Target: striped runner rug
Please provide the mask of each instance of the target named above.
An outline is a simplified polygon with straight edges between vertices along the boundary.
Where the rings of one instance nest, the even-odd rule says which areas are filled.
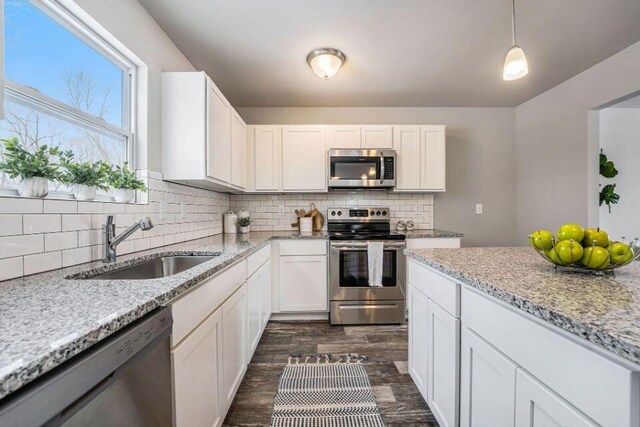
[[[336,359],[331,355],[317,355],[305,357],[303,362],[300,356],[295,355],[289,358],[289,363],[284,369],[279,381],[278,389],[274,402],[274,409],[271,421],[272,427],[385,427],[376,403],[366,370],[361,362],[367,358],[350,355],[340,356]]]

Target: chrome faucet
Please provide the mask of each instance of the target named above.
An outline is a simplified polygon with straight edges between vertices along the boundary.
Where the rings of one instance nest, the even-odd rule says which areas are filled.
[[[107,263],[116,261],[116,247],[123,241],[138,229],[140,229],[144,231],[152,229],[154,225],[149,217],[142,218],[119,235],[115,237],[115,230],[114,215],[107,215],[107,223],[103,225],[103,262]]]

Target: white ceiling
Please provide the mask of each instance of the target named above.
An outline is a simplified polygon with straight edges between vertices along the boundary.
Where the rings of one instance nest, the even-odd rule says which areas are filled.
[[[640,0],[516,0],[518,43],[526,51],[531,74],[520,80],[505,83],[501,78],[502,62],[511,43],[510,0],[147,0],[139,0],[197,69],[206,71],[235,106],[515,106],[592,66],[640,39]],[[318,47],[332,47],[342,50],[347,56],[347,63],[334,78],[324,82],[313,74],[305,61],[308,52]]]

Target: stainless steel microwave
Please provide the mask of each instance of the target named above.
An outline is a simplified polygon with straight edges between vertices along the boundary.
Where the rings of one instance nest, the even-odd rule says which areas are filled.
[[[328,157],[329,179],[328,186],[331,188],[387,188],[396,186],[396,152],[392,150],[341,149],[339,150],[329,150]]]

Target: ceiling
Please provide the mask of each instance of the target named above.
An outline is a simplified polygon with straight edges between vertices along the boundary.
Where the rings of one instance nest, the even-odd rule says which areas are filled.
[[[516,0],[518,43],[526,52],[531,74],[517,81],[505,82],[501,78],[504,57],[511,44],[510,0],[139,0],[196,68],[209,74],[233,105],[241,107],[258,106],[489,106],[512,107],[524,102],[640,40],[640,0]],[[308,52],[318,47],[334,47],[345,52],[348,61],[334,78],[324,81],[317,77],[304,61]]]
[[[632,108],[636,109],[640,108],[640,95],[639,95],[624,100],[610,106],[610,108]]]

